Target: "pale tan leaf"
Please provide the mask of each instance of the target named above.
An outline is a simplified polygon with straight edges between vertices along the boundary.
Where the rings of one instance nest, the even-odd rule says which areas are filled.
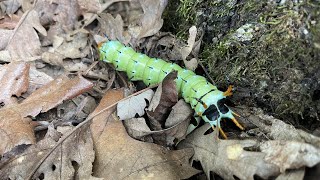
[[[254,140],[224,140],[216,139],[214,133],[206,135],[205,134],[206,131],[211,128],[209,124],[205,124],[198,129],[194,131],[184,140],[180,143],[178,147],[183,148],[189,147],[193,147],[195,152],[193,159],[200,162],[206,174],[208,179],[210,178],[210,171],[211,171],[226,179],[234,179],[235,176],[240,179],[253,180],[255,175],[264,179],[266,179],[269,177],[275,176],[280,174],[279,167],[271,163],[264,160],[265,156],[265,153],[252,151],[246,151],[244,148],[246,147],[257,146],[258,142]]]
[[[13,32],[12,30],[0,29],[0,40],[1,38],[0,45],[0,50],[2,50],[6,47],[8,42],[9,42],[9,38],[12,34]]]
[[[191,60],[187,60],[187,58],[190,54],[195,45],[196,46],[198,45],[194,43],[196,42],[197,28],[194,26],[192,26],[189,30],[189,37],[187,43],[188,43],[187,46],[183,47],[181,50],[181,55],[187,69],[193,70],[193,71],[197,68],[198,64],[198,62],[196,58],[192,58]]]
[[[175,144],[174,141],[175,139],[178,142],[185,138],[187,131],[191,118],[193,111],[190,106],[182,100],[179,100],[172,108],[172,110],[166,120],[165,127],[163,130],[154,131],[150,130],[150,129],[146,122],[144,118],[134,118],[123,121],[127,130],[127,131],[130,136],[145,142],[153,142],[153,137],[158,143],[169,146],[173,146]],[[159,140],[164,141],[160,143]]]
[[[1,2],[0,0],[0,6],[3,7],[3,11],[7,14],[12,14],[14,13],[20,8],[21,4],[21,0],[8,0]]]
[[[2,50],[4,51],[0,51],[0,61],[8,62],[12,61],[11,60],[10,52],[7,50]]]
[[[280,169],[281,172],[285,172],[285,170],[290,169],[299,169],[299,168],[307,166],[308,167],[312,167],[320,162],[320,149],[306,143],[297,142],[293,141],[270,141],[262,143],[260,147],[262,152],[266,154],[265,160],[270,163],[276,164]]]
[[[29,74],[29,87],[26,93],[23,94],[23,97],[27,97],[31,94],[36,90],[40,88],[45,85],[54,80],[52,77],[43,72],[39,71],[33,66],[31,66]]]
[[[9,17],[10,16],[5,16],[4,18],[0,19],[0,31],[3,30],[8,29],[6,30],[11,30],[15,28],[19,21],[20,17],[20,16],[13,14]],[[8,37],[10,37],[9,35]]]
[[[101,7],[100,1],[98,0],[78,0],[78,5],[79,3],[80,8],[82,11],[87,12],[96,13],[100,11]]]
[[[145,100],[147,100],[150,102],[151,99],[154,94],[154,92],[150,89],[138,95],[122,101],[118,103],[117,108],[117,115],[119,116],[120,120],[123,120],[135,117],[136,113],[137,114],[140,116],[144,115],[145,111],[145,108],[147,105]]]
[[[73,59],[86,57],[90,52],[88,41],[88,33],[86,32],[78,32],[75,34],[68,34],[68,38],[63,38],[58,36],[54,36],[53,41],[53,47],[49,49],[49,52],[46,52],[42,54],[42,56],[45,60],[51,64],[55,65],[56,64],[62,64],[62,59],[69,58]],[[52,59],[48,60],[49,57],[53,57]]]
[[[30,57],[32,57],[36,56],[40,54],[40,46],[41,46],[37,32],[33,29],[35,29],[45,36],[46,36],[46,31],[42,25],[40,24],[38,15],[36,11],[32,10],[25,12],[25,13],[20,20],[19,23],[14,30],[14,32],[10,38],[10,39],[6,48],[10,53],[11,57],[11,61],[16,61],[20,60],[21,61],[26,60]]]

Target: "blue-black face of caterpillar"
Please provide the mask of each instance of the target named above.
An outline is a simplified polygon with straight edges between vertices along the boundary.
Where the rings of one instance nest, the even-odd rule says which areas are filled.
[[[204,111],[203,116],[206,116],[209,120],[211,125],[216,125],[220,126],[220,122],[221,118],[233,118],[233,116],[230,117],[231,111],[225,104],[226,99],[224,98],[219,100],[218,99],[217,105],[213,104],[212,104]]]

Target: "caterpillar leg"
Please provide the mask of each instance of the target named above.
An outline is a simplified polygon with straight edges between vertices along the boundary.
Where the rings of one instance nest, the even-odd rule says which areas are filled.
[[[225,133],[221,127],[219,127],[219,131],[222,136],[224,139],[228,139]]]
[[[222,129],[222,128],[219,127],[218,130],[219,128],[219,132],[217,135],[218,138],[218,134],[220,133],[222,135],[223,139],[228,139],[225,133]],[[214,126],[212,126],[212,128],[214,131],[215,133],[216,127]]]
[[[227,90],[222,94],[225,96],[231,96],[232,95],[232,91],[233,87],[232,85],[229,85]]]
[[[235,117],[232,117],[231,119],[236,126],[240,128],[238,129],[244,130],[245,129],[238,121]],[[238,117],[240,117],[240,115],[232,111],[232,114]]]
[[[244,127],[238,122],[236,118],[233,118],[231,119],[233,122],[239,129],[244,130]]]

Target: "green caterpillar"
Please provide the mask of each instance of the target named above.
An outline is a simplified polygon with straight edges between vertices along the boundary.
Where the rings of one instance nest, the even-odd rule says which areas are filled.
[[[217,87],[208,82],[204,77],[197,75],[192,71],[182,68],[176,64],[167,62],[161,59],[155,58],[151,58],[143,54],[135,52],[131,47],[126,47],[118,41],[109,41],[99,45],[100,59],[108,63],[112,63],[117,71],[125,71],[131,80],[141,80],[148,86],[160,83],[164,78],[168,74],[175,69],[178,73],[176,81],[176,86],[180,96],[182,96],[186,102],[190,104],[197,114],[206,122],[210,123],[211,126],[220,126],[220,122],[221,118],[230,118],[240,129],[244,129],[237,121],[233,115],[237,115],[225,105],[225,98],[231,95],[232,88],[230,85],[226,92],[219,91]],[[224,136],[225,136],[222,130],[220,129]]]

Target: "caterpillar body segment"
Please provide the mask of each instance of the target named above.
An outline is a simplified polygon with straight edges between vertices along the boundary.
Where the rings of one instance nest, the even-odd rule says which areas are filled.
[[[217,87],[208,82],[204,77],[197,75],[192,71],[182,68],[176,64],[167,62],[161,59],[155,58],[151,58],[143,54],[135,52],[131,47],[127,47],[123,45],[118,41],[109,41],[104,43],[99,47],[100,55],[100,59],[108,63],[112,63],[117,71],[125,71],[131,80],[141,80],[148,86],[160,83],[164,78],[168,74],[175,69],[178,73],[176,81],[176,86],[180,96],[184,98],[186,102],[190,104],[197,114],[206,122],[210,123],[211,126],[220,126],[220,122],[221,118],[227,118],[232,119],[239,128],[243,130],[244,129],[237,121],[233,115],[233,113],[225,104],[225,98],[231,95],[232,87],[229,87],[227,91],[223,92],[217,89]]]

